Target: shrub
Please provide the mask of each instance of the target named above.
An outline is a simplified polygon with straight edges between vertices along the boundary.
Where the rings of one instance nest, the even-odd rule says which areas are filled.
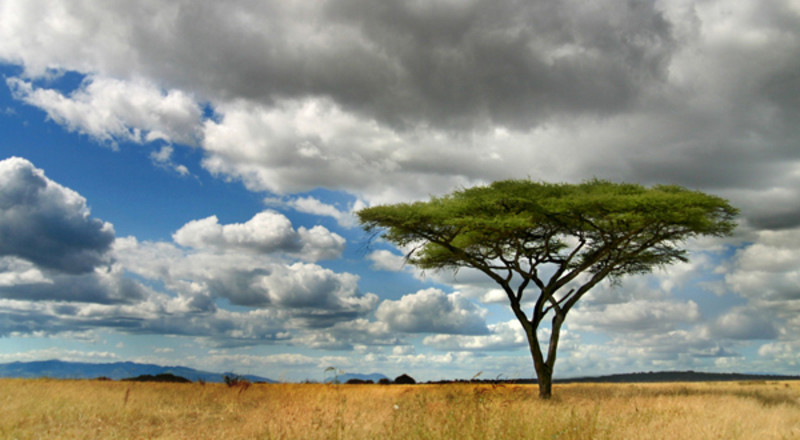
[[[124,381],[147,382],[160,382],[183,383],[191,383],[191,380],[187,379],[183,377],[174,375],[169,373],[161,373],[163,374],[151,375],[141,375],[136,377],[121,379]]]
[[[224,383],[229,387],[247,387],[251,384],[247,379],[241,376],[233,374],[224,374],[223,379]]]
[[[406,374],[403,374],[394,379],[394,383],[397,384],[402,384],[406,385],[411,384],[416,384],[416,381],[410,376]]]

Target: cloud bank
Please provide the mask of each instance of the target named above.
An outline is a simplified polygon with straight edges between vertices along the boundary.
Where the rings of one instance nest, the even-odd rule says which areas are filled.
[[[746,341],[760,345],[757,359],[790,365],[798,347],[797,244],[800,228],[800,11],[797,1],[632,1],[432,2],[329,0],[314,3],[189,0],[88,3],[76,0],[5,0],[0,6],[0,61],[21,68],[5,81],[17,101],[41,109],[53,123],[112,148],[142,148],[155,164],[188,176],[188,168],[173,153],[181,148],[197,152],[204,170],[224,180],[236,180],[271,201],[267,206],[334,219],[344,229],[355,225],[350,210],[370,204],[420,199],[466,186],[510,177],[575,182],[594,177],[645,183],[675,183],[718,194],[742,209],[741,226],[733,240],[691,243],[694,263],[626,282],[622,288],[598,287],[568,322],[572,331],[601,332],[611,341],[565,348],[564,360],[573,370],[614,365],[680,365],[712,359],[719,368],[734,368]],[[323,265],[344,255],[344,231],[293,225],[290,219],[270,208],[241,223],[223,224],[215,215],[176,225],[172,241],[150,242],[115,236],[112,225],[91,217],[83,197],[51,181],[22,158],[0,162],[0,285],[6,334],[84,330],[95,325],[127,331],[190,335],[241,341],[281,341],[313,348],[408,347],[418,337],[428,349],[454,350],[436,357],[401,349],[402,353],[370,352],[376,364],[436,365],[475,358],[481,350],[516,347],[517,336],[500,321],[487,324],[487,315],[465,297],[493,305],[505,299],[471,272],[432,275],[436,289],[410,289],[393,299],[359,291],[360,276]],[[367,257],[376,269],[404,273],[399,254],[383,249]],[[357,202],[345,207],[307,194],[320,188],[345,194]],[[70,89],[55,83],[66,72],[83,78]],[[686,298],[688,288],[709,297]]]
[[[743,208],[748,223],[757,227],[797,227],[797,170],[798,103],[789,97],[798,95],[798,8],[793,2],[691,2],[672,0],[659,2],[529,3],[474,1],[455,4],[329,0],[311,6],[274,2],[191,2],[86,5],[73,0],[46,7],[38,1],[4,1],[0,40],[0,58],[25,68],[22,77],[6,79],[20,100],[44,109],[52,120],[105,142],[162,140],[201,147],[206,169],[222,177],[240,179],[251,189],[287,195],[320,187],[348,191],[372,203],[417,198],[467,185],[507,177],[528,177],[571,182],[594,176],[630,181],[677,183],[722,193]],[[76,90],[61,92],[41,80],[60,71],[76,71],[88,76]],[[200,111],[205,105],[214,111],[211,117]]]

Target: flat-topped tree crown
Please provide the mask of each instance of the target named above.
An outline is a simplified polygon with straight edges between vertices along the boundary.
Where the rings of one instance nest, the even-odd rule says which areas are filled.
[[[624,275],[649,272],[655,267],[686,260],[687,252],[679,246],[686,239],[700,235],[727,236],[733,231],[738,210],[719,197],[673,185],[659,185],[649,188],[639,185],[593,180],[578,184],[555,184],[522,180],[504,180],[489,185],[463,189],[425,202],[404,203],[366,208],[357,213],[362,224],[368,231],[380,229],[385,239],[400,246],[413,246],[407,261],[423,269],[437,269],[470,267],[485,273],[501,286],[508,296],[513,311],[527,333],[542,396],[549,397],[551,377],[560,326],[568,312],[581,297],[600,281],[607,278],[617,281]],[[543,318],[551,313],[554,319],[546,360],[541,352],[535,333]],[[540,293],[530,317],[521,308],[522,296],[532,283]],[[559,290],[567,285],[571,288],[566,293]],[[550,267],[545,278],[544,267]]]

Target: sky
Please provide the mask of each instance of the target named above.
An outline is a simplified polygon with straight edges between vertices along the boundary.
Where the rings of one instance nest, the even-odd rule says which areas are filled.
[[[324,380],[328,367],[351,373],[409,374],[420,380],[481,377],[526,378],[534,374],[523,333],[497,288],[475,272],[421,272],[403,263],[403,249],[369,238],[352,213],[366,206],[425,199],[461,188],[509,178],[575,183],[594,178],[647,185],[676,184],[728,198],[742,212],[733,237],[686,241],[691,261],[594,288],[566,318],[555,377],[670,370],[800,374],[800,3],[796,0],[527,1],[465,0],[170,1],[0,0],[0,362],[58,359],[91,362],[134,361],[258,375],[284,381]]]

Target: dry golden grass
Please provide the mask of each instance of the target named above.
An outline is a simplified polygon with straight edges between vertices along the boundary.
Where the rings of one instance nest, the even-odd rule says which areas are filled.
[[[246,389],[214,384],[166,384],[121,382],[1,379],[0,384],[0,439],[42,439],[61,438],[100,439],[363,439],[648,439],[800,439],[800,382],[754,382],[632,385],[626,384],[600,385],[583,384],[555,386],[552,401],[540,401],[536,386],[444,385],[390,386],[368,385],[317,385],[299,384],[253,385]]]

